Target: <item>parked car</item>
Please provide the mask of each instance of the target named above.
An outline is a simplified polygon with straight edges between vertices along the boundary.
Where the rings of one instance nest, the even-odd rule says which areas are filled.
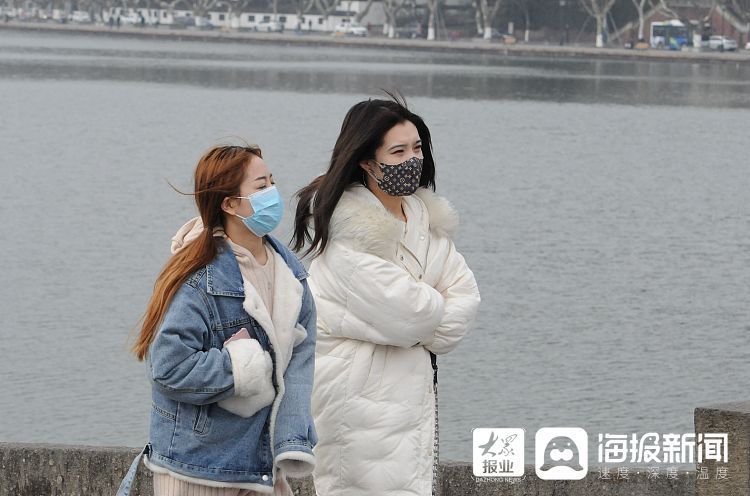
[[[736,40],[722,36],[710,36],[708,45],[711,50],[726,51],[736,51],[738,47]]]
[[[206,30],[210,30],[214,29],[215,25],[206,17],[195,17],[195,26],[199,29]]]
[[[745,50],[750,50],[750,41],[748,41],[745,46]]]
[[[206,18],[199,18],[192,16],[175,16],[170,26],[171,29],[178,29],[195,28],[207,30],[213,29],[215,26]]]
[[[11,8],[0,6],[0,17],[2,17],[6,22],[11,19],[15,19],[19,18],[17,10],[15,8]]]
[[[170,26],[171,29],[184,29],[190,27],[195,27],[195,18],[191,16],[175,16]]]
[[[49,10],[40,10],[38,14],[38,19],[44,21],[54,21],[53,13]]]
[[[256,31],[267,32],[283,32],[283,25],[281,22],[274,20],[267,21],[263,21],[258,23],[255,28]]]
[[[346,23],[337,25],[334,30],[334,36],[352,36],[365,37],[368,35],[368,31],[365,27],[358,24],[358,23],[353,22],[351,23]]]
[[[400,38],[411,38],[409,39],[424,38],[424,31],[420,23],[414,23],[407,25],[403,26],[399,26],[395,28],[395,37]]]
[[[493,27],[490,32],[490,37],[491,41],[506,44],[514,44],[518,41],[514,36],[508,33],[503,33]],[[486,39],[481,34],[479,39]]]
[[[124,13],[120,14],[120,21],[122,25],[129,24],[136,25],[139,21],[139,17],[137,14],[133,13]],[[117,15],[115,15],[116,19]]]
[[[70,21],[78,23],[91,23],[92,21],[91,17],[89,12],[83,11],[74,11],[70,16]]]

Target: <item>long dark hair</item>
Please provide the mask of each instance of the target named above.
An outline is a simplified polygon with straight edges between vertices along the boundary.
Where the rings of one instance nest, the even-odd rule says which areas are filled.
[[[385,134],[393,127],[406,121],[413,123],[417,129],[421,140],[424,160],[419,186],[435,189],[435,170],[430,133],[423,119],[409,110],[403,97],[388,93],[392,100],[371,99],[357,103],[346,114],[337,140],[334,147],[329,167],[326,173],[318,177],[297,192],[298,203],[296,208],[294,232],[292,240],[293,249],[299,253],[308,241],[310,246],[303,255],[307,256],[311,253],[322,254],[327,245],[329,237],[329,225],[332,214],[346,188],[352,184],[359,183],[366,186],[366,173],[359,164],[365,160],[374,159],[377,148],[382,145]]]

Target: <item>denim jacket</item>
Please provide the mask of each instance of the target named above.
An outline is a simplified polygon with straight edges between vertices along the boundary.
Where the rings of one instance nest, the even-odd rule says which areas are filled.
[[[307,475],[314,466],[313,446],[318,442],[310,410],[316,334],[316,309],[306,278],[308,274],[294,254],[274,238],[266,236],[276,255],[273,315],[269,315],[256,292],[244,284],[236,257],[225,240],[218,239],[219,251],[213,261],[190,276],[173,297],[159,330],[150,347],[147,359],[152,388],[149,442],[135,459],[118,492],[118,496],[129,494],[141,457],[145,454],[149,463],[185,477],[213,481],[218,485],[237,484],[262,492],[272,492],[278,467],[291,475]],[[272,359],[273,401],[250,416],[236,414],[222,406],[239,393],[232,361],[236,357],[222,343],[244,326]]]

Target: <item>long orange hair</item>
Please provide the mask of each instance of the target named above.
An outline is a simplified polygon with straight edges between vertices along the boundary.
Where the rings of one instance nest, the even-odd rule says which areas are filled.
[[[210,263],[217,255],[217,246],[213,234],[214,227],[224,226],[224,215],[221,205],[225,197],[238,195],[245,176],[246,166],[254,156],[263,157],[260,148],[253,146],[217,146],[206,152],[199,160],[195,170],[194,185],[194,195],[197,207],[203,223],[204,229],[200,236],[170,258],[156,280],[153,292],[141,321],[140,332],[132,350],[139,360],[143,360],[158,331],[159,327],[172,299],[177,291],[192,273]]]

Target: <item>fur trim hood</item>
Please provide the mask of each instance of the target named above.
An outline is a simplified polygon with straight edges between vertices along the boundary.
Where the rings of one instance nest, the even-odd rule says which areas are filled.
[[[339,201],[332,216],[329,229],[331,240],[345,241],[357,250],[383,257],[392,250],[393,246],[400,238],[403,227],[402,223],[387,211],[377,198],[365,186],[357,185],[346,189]],[[458,214],[450,202],[426,188],[419,188],[413,196],[407,197],[407,201],[419,201],[425,206],[429,220],[429,230],[436,235],[452,238],[460,224]]]

